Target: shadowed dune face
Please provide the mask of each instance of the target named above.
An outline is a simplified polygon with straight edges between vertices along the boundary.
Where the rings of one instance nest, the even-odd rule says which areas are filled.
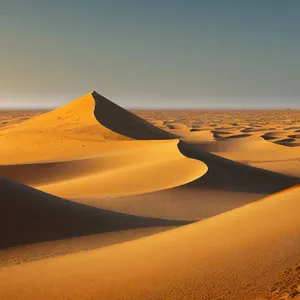
[[[180,141],[179,146],[180,151],[185,155],[191,158],[200,160],[206,164],[208,168],[207,173],[201,177],[184,185],[169,189],[146,194],[133,195],[111,199],[103,197],[98,198],[88,197],[74,200],[98,207],[102,207],[110,210],[146,216],[156,216],[162,218],[175,219],[198,220],[205,219],[217,215],[260,199],[269,194],[271,194],[292,186],[300,182],[299,179],[265,170],[243,165],[203,151],[190,144]]]
[[[157,140],[176,139],[176,136],[162,130],[152,125],[139,117],[120,107],[94,91],[92,94],[95,100],[95,112],[94,110],[95,117],[98,121],[101,124],[112,131],[137,140]],[[108,112],[113,112],[112,114],[108,114]]]
[[[269,289],[281,276],[281,270],[297,263],[300,253],[300,241],[299,237],[300,221],[298,214],[299,208],[299,186],[260,201],[207,220],[135,241],[75,255],[66,256],[3,269],[0,273],[0,286],[4,295],[10,299],[62,299],[67,298],[97,300],[100,296],[104,299],[172,299],[176,300],[187,299],[220,299],[253,300],[267,298]],[[15,284],[10,284],[11,279]]]
[[[157,226],[173,226],[187,224],[183,221],[173,221],[157,219],[143,218],[101,210],[62,199],[10,180],[0,176],[0,234],[1,238],[0,243],[0,248],[42,241],[45,241],[70,237],[128,229]]]
[[[179,150],[186,156],[191,158],[198,159],[206,163],[209,168],[207,175],[202,178],[203,180],[198,180],[190,183],[191,186],[197,184],[197,186],[201,185],[204,187],[211,187],[215,189],[227,190],[231,190],[254,193],[273,193],[292,186],[300,182],[299,178],[293,178],[288,176],[251,167],[242,165],[233,161],[228,160],[210,153],[202,151],[184,142],[179,142]]]

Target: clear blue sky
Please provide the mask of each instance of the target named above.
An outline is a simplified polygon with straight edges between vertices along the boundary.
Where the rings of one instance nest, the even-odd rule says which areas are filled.
[[[0,106],[57,106],[72,100],[90,91],[95,90],[121,105],[127,107],[188,107],[192,108],[219,107],[225,108],[240,107],[300,107],[300,1],[296,0],[181,0],[134,0],[80,1],[74,0],[48,1],[0,0],[0,67]]]

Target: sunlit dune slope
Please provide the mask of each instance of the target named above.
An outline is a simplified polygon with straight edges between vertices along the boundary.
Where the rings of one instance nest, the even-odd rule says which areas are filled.
[[[98,152],[100,142],[124,140],[130,140],[130,139],[109,130],[100,124],[96,119],[94,115],[95,105],[95,100],[90,93],[62,107],[50,112],[38,116],[1,131],[0,136],[0,164],[18,164],[42,161],[54,161],[68,159],[79,156],[89,156]]]
[[[46,131],[73,131],[79,134],[84,134],[88,128],[88,134],[93,129],[93,133],[97,133],[97,138],[105,140],[134,139],[140,139],[144,140],[151,139],[165,139],[176,138],[171,134],[166,132],[156,127],[107,99],[94,91],[70,103],[52,111],[41,115],[14,126],[7,130],[11,132],[16,131],[22,131],[33,130],[37,132]],[[91,128],[95,126],[96,128]]]
[[[58,239],[69,237],[120,230],[130,229],[143,227],[175,225],[184,224],[184,222],[144,218],[120,214],[90,207],[62,199],[10,180],[4,177],[0,177],[0,248],[34,242]]]
[[[94,92],[84,96],[73,102],[55,110],[15,125],[0,132],[0,142],[2,146],[0,150],[0,175],[5,176],[62,197],[103,196],[136,194],[169,188],[189,182],[201,176],[207,171],[207,167],[203,163],[189,159],[180,153],[177,146],[178,142],[174,136],[159,129]]]
[[[96,135],[97,140],[110,140],[129,139],[112,131],[111,131],[100,124],[95,117],[94,113],[96,105],[95,100],[91,92],[78,99],[52,111],[43,114],[11,127],[0,134],[4,134],[7,132],[32,132],[36,134],[46,132],[44,133],[51,132],[58,133],[66,131],[73,134],[83,134],[87,133]],[[115,112],[104,111],[108,114],[112,114]]]
[[[63,197],[78,197],[122,195],[135,194],[154,191],[181,185],[194,180],[205,174],[207,170],[207,166],[203,163],[199,161],[190,159],[181,154],[177,146],[178,140],[164,141],[141,141],[104,143],[103,147],[99,146],[98,154],[90,157],[77,158],[72,156],[66,161],[44,162],[37,163],[0,166],[0,174],[38,188],[46,192]],[[46,146],[44,151],[48,151]]]
[[[5,164],[31,162],[29,161],[54,160],[61,159],[75,155],[88,155],[97,153],[99,142],[138,139],[146,140],[153,139],[174,139],[176,137],[157,128],[106,99],[95,92],[92,92],[62,107],[55,110],[38,116],[10,127],[0,132],[1,153],[0,163]]]
[[[300,253],[300,220],[299,216],[300,202],[300,185],[243,207],[203,221],[149,237],[126,243],[88,252],[35,262],[20,266],[6,267],[0,274],[0,289],[5,299],[100,299],[237,299],[261,299],[266,293],[269,287],[279,279],[282,271],[298,261]]]
[[[182,224],[179,225],[173,226],[168,225],[162,226],[141,227],[132,229],[127,229],[83,236],[59,239],[60,240],[52,240],[34,243],[26,244],[0,249],[0,269],[9,266],[22,264],[43,259],[47,259],[74,253],[96,249],[126,242],[159,233],[165,231],[174,229]]]
[[[104,198],[83,197],[75,200],[91,205],[116,211],[147,216],[174,219],[200,220],[241,206],[259,199],[265,196],[289,187],[300,182],[299,179],[248,166],[228,160],[218,156],[201,150],[194,146],[183,142],[179,142],[179,150],[186,156],[204,162],[208,168],[207,173],[201,177],[184,185],[169,189],[146,194],[116,198],[112,199]]]

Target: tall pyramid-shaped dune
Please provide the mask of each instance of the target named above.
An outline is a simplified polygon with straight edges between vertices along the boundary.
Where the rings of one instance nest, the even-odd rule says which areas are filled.
[[[46,113],[17,125],[7,130],[9,132],[34,130],[38,132],[49,131],[57,133],[61,132],[69,134],[85,135],[88,134],[98,138],[96,140],[128,140],[132,139],[145,140],[175,139],[176,137],[156,127],[112,102],[104,97],[93,91],[72,102],[50,112]]]
[[[0,131],[0,164],[7,164],[26,163],[40,161],[54,161],[67,159],[69,157],[89,157],[99,153],[99,148],[107,147],[102,142],[112,142],[142,140],[163,140],[176,139],[177,137],[158,128],[147,122],[96,93],[97,92],[91,92],[72,102],[54,110],[17,124]]]

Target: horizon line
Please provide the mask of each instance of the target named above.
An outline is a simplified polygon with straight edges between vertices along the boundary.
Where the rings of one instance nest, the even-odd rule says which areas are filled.
[[[141,107],[120,106],[128,110],[150,110],[154,111],[159,110],[165,110],[163,111],[170,110],[300,110],[300,106],[298,107],[280,107],[276,106],[274,107],[270,106],[260,107],[246,107],[242,106],[226,107],[218,106],[220,107],[164,107]],[[11,110],[20,111],[25,110],[23,111],[30,110],[46,110],[48,111],[57,109],[64,106],[65,104],[64,105],[58,106],[23,106],[0,106],[0,111],[7,111]],[[118,104],[116,103],[119,106]]]

